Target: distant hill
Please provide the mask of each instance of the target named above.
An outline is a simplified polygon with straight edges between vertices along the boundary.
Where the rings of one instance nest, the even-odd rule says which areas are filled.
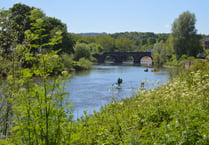
[[[91,32],[89,33],[74,33],[74,34],[83,36],[84,37],[95,37],[101,35],[108,35],[114,38],[115,39],[117,39],[123,37],[129,38],[130,40],[135,41],[137,45],[142,44],[140,45],[150,44],[148,45],[153,44],[157,42],[160,42],[162,40],[165,42],[168,38],[170,34],[168,33],[161,33],[145,32],[127,32],[111,33],[113,34],[104,32],[102,33]]]
[[[169,35],[170,34],[165,33],[162,33],[156,34],[152,32],[120,32],[122,33],[117,33],[111,34],[109,35],[116,39],[120,38],[121,37],[126,37],[134,41],[137,40],[147,39],[150,38],[159,39],[157,38],[167,39]]]
[[[105,32],[101,33],[96,33],[93,32],[89,33],[75,33],[83,36],[88,36],[95,37],[99,35],[107,35],[109,34]]]

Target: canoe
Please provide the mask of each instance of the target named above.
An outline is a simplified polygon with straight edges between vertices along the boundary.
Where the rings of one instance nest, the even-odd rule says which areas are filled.
[[[155,69],[153,70],[150,71],[152,72],[159,72],[159,70]]]
[[[144,72],[148,72],[148,69],[145,69]]]

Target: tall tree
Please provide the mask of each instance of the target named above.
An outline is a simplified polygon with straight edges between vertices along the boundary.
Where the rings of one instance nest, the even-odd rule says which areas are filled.
[[[195,14],[191,13],[188,11],[187,11],[183,13],[173,22],[172,29],[172,44],[178,59],[184,54],[188,55],[189,56],[196,56],[197,54],[200,50],[200,45],[198,37],[196,34],[197,31],[195,27],[196,17],[195,19]]]
[[[117,47],[119,51],[133,51],[133,43],[129,38],[125,37],[120,37],[122,38],[116,39],[115,46],[116,44],[116,49]]]
[[[11,15],[10,19],[12,19],[14,23],[13,22],[13,27],[18,33],[17,32],[17,37],[18,37],[17,41],[20,45],[23,41],[24,37],[24,31],[30,28],[30,20],[29,15],[30,17],[30,12],[33,8],[30,7],[24,4],[18,3],[16,4],[11,8],[9,10],[11,14],[10,17]]]
[[[61,52],[64,52],[69,54],[73,52],[73,49],[75,42],[72,37],[70,33],[67,32],[67,28],[66,24],[64,24],[59,20],[55,18],[50,17],[46,17],[44,22],[44,26],[43,26],[46,31],[46,34],[48,34],[48,36],[47,40],[50,40],[54,36],[57,31],[61,31],[62,33],[62,43],[56,44],[53,48],[53,50],[59,50],[60,48]]]
[[[108,35],[100,35],[96,37],[96,42],[101,45],[104,49],[104,51],[109,52],[114,51],[115,45],[115,39]]]
[[[154,63],[158,65],[164,65],[162,64],[166,62],[166,49],[164,44],[162,40],[159,42],[155,43],[153,49],[152,54],[153,60],[154,58]]]
[[[40,31],[44,32],[42,36],[43,37],[44,37],[40,43],[40,38],[35,39],[32,43],[34,48],[42,43],[47,43],[51,42],[48,40],[52,39],[56,32],[58,31],[62,32],[62,36],[61,43],[53,45],[53,50],[60,50],[60,52],[72,53],[75,42],[72,37],[70,33],[67,32],[67,28],[65,24],[64,24],[59,20],[55,18],[48,17],[39,9],[32,7],[19,3],[18,3],[8,10],[1,10],[0,13],[0,47],[6,54],[13,48],[15,48],[14,44],[23,44],[25,40],[25,31],[30,30],[35,34],[39,31]],[[38,20],[42,20],[42,24],[40,28],[34,28],[33,24],[35,24]],[[44,46],[45,50],[49,48],[49,46]]]
[[[77,61],[81,58],[83,57],[87,59],[89,59],[91,54],[90,51],[90,46],[89,48],[88,44],[82,43],[78,43],[76,44],[74,50],[75,48],[74,52],[75,50],[74,59]]]

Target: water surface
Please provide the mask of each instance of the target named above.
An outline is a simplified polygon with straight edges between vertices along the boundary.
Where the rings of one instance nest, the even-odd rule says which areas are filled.
[[[145,82],[145,88],[148,89],[157,87],[159,83],[160,84],[167,82],[169,79],[169,69],[162,68],[159,72],[152,72],[150,67],[148,72],[144,72],[146,65],[142,66],[124,63],[120,65],[110,64],[94,65],[91,71],[77,73],[73,75],[69,82],[66,83],[67,87],[66,91],[70,92],[70,97],[69,95],[68,101],[72,101],[73,108],[74,112],[74,119],[79,118],[83,115],[83,111],[87,111],[89,113],[93,113],[94,110],[98,111],[103,106],[111,102],[113,98],[119,99],[129,97],[135,95],[136,90],[141,87],[141,81]],[[123,81],[121,89],[115,88],[113,84],[116,83],[119,77],[123,79]]]

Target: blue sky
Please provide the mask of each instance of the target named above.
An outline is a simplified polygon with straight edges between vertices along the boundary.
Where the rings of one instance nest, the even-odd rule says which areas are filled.
[[[197,20],[196,23],[196,27],[198,34],[209,34],[209,0],[0,0],[0,8],[7,9],[11,7],[16,3],[21,3],[41,9],[47,16],[54,17],[61,20],[63,23],[67,24],[68,30],[70,32],[76,33],[87,32],[105,32],[109,33],[122,32],[143,32],[166,33],[170,33],[172,24],[175,19],[182,13],[188,11],[195,14]]]

